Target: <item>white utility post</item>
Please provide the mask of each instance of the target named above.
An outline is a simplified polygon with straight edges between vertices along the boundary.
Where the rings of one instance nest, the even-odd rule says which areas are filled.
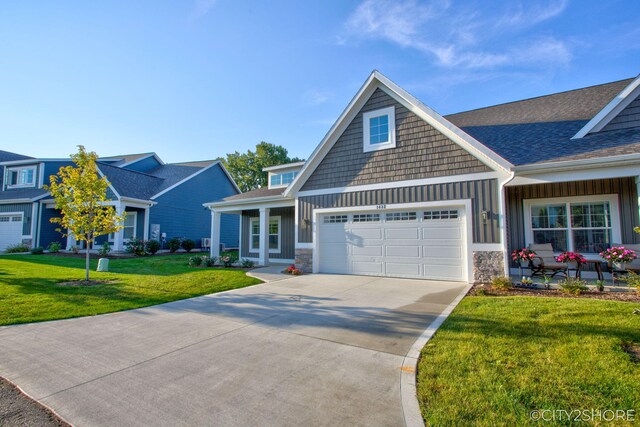
[[[123,251],[124,247],[124,231],[125,230],[121,229],[114,233],[113,251]],[[125,207],[119,202],[115,207],[117,216],[124,214]]]
[[[211,258],[220,256],[220,243],[221,221],[221,211],[211,210],[211,229],[210,254]]]
[[[269,216],[270,208],[260,208],[259,210],[260,214],[259,219],[260,237],[259,242],[259,264],[263,266],[269,265]]]

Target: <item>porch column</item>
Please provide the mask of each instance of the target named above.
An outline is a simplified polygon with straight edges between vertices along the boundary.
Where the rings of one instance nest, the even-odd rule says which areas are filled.
[[[150,210],[150,206],[144,208],[144,217],[143,240],[146,240],[145,241],[149,239],[149,226]]]
[[[66,250],[69,251],[70,251],[73,246],[76,246],[76,240],[74,235],[68,228],[67,230],[68,235],[67,238],[67,245]]]
[[[635,181],[636,181],[637,190],[638,202],[638,206],[639,214],[640,216],[640,176],[637,176]],[[640,224],[635,224],[638,226],[640,226]]]
[[[270,208],[260,208],[259,225],[260,232],[259,247],[259,264],[265,266],[269,265],[269,216]]]
[[[210,257],[220,257],[220,243],[221,221],[221,211],[211,210],[211,222]]]
[[[114,233],[113,251],[123,251],[124,231],[121,229]],[[118,215],[122,215],[125,209],[124,205],[120,203],[115,206],[116,214]]]

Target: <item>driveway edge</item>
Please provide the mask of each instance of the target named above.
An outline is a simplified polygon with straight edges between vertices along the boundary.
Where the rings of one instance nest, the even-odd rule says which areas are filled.
[[[414,343],[403,359],[403,363],[401,368],[400,387],[401,400],[405,426],[410,427],[424,426],[424,421],[422,417],[417,396],[416,376],[418,360],[422,349],[455,308],[471,289],[474,284],[468,284],[460,293],[423,332]]]

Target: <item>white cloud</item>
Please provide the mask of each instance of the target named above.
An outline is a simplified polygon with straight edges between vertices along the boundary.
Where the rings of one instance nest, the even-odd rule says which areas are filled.
[[[563,66],[571,61],[570,49],[565,42],[549,36],[542,39],[522,33],[527,29],[560,15],[567,7],[568,0],[557,0],[497,3],[482,1],[476,4],[468,3],[460,4],[449,1],[438,1],[418,2],[414,0],[364,0],[345,22],[345,33],[336,40],[340,44],[347,44],[352,41],[382,40],[404,48],[416,50],[423,53],[437,65],[448,68],[483,69],[537,63],[551,63]]]
[[[198,17],[203,16],[210,12],[213,8],[217,2],[217,0],[195,0],[194,9],[194,14]]]
[[[303,93],[302,98],[305,103],[312,105],[319,105],[324,103],[331,98],[332,94],[326,91],[322,91],[317,89],[311,89]]]

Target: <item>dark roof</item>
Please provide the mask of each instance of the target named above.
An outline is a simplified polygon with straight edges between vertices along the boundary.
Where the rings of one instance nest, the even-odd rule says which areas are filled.
[[[39,197],[48,193],[47,191],[41,188],[38,189],[34,188],[28,189],[13,189],[4,191],[0,191],[0,201],[4,201],[18,199],[28,199],[30,200]]]
[[[112,164],[117,165],[126,164],[154,154],[156,154],[152,152],[144,153],[127,154],[115,156],[101,157],[97,160],[102,161],[110,162]]]
[[[590,120],[630,83],[634,80],[632,78],[619,81],[523,100],[458,113],[445,116],[447,120],[460,127],[551,122],[583,120]]]
[[[281,196],[284,192],[286,188],[279,188],[269,189],[268,187],[264,187],[258,189],[235,195],[224,198],[223,201],[230,201],[241,200],[245,199],[266,197],[275,196]]]
[[[0,150],[0,162],[5,162],[9,161],[22,160],[33,159],[32,157],[19,154],[2,150]]]
[[[157,190],[156,193],[162,191],[201,170],[204,167],[190,166],[185,166],[177,164],[164,164],[148,172],[148,174],[161,178],[163,182]],[[210,166],[212,162],[210,162],[205,166]]]
[[[164,179],[142,173],[105,164],[101,164],[97,167],[104,173],[108,180],[116,191],[122,197],[126,197],[147,200],[157,193],[157,189],[163,184]]]

